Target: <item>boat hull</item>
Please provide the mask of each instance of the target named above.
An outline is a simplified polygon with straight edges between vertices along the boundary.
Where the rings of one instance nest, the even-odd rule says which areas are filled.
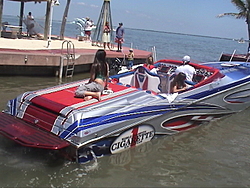
[[[238,62],[232,63],[211,62],[197,65],[193,64],[199,73],[199,82],[195,85],[190,87],[187,91],[177,94],[167,93],[170,87],[162,84],[172,82],[173,73],[171,69],[176,66],[180,66],[181,62],[172,60],[164,60],[155,64],[155,66],[170,66],[163,69],[168,71],[162,72],[158,71],[158,75],[152,74],[143,67],[139,67],[132,71],[112,76],[109,85],[113,92],[101,96],[101,101],[94,99],[84,101],[83,99],[74,97],[74,91],[80,84],[85,84],[89,80],[82,80],[36,91],[27,92],[8,102],[7,109],[0,115],[0,133],[9,138],[24,146],[55,150],[67,151],[70,158],[80,163],[84,163],[105,155],[116,154],[142,144],[146,143],[159,136],[168,135],[173,135],[183,131],[186,131],[228,115],[242,111],[250,106],[250,65]]]

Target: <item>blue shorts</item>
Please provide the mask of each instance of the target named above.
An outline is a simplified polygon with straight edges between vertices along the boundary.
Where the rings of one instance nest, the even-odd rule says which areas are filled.
[[[133,60],[128,60],[128,63],[127,68],[130,69],[133,67]]]

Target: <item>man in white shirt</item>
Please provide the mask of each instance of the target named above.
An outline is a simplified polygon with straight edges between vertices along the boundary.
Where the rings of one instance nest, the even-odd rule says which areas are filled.
[[[27,32],[31,37],[33,33],[33,31],[32,31],[34,27],[34,17],[33,17],[31,12],[29,12],[26,19]]]
[[[189,64],[190,60],[190,56],[184,56],[182,62],[183,60],[183,64],[176,69],[175,72],[177,75],[180,72],[182,72],[186,74],[186,80],[190,83],[194,82],[193,81],[192,78],[193,80],[193,75],[196,73],[195,68],[190,65]]]
[[[86,17],[86,20],[84,28],[85,34],[86,35],[88,40],[92,39],[90,38],[91,34],[91,30],[92,30],[93,23],[91,22],[89,17]]]

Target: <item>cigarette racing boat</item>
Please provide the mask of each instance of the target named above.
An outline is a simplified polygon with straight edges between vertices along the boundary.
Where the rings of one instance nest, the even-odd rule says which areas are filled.
[[[181,61],[164,59],[154,63],[157,70],[157,74],[151,72],[144,67],[140,66],[131,71],[116,75],[110,77],[109,90],[106,90],[102,93],[101,102],[94,98],[87,101],[81,98],[76,98],[73,93],[79,85],[87,83],[88,79],[78,81],[35,91],[25,92],[14,99],[9,101],[5,110],[0,114],[0,133],[12,140],[24,146],[52,150],[56,150],[73,160],[82,163],[95,159],[104,155],[115,154],[147,142],[156,137],[162,135],[172,135],[198,126],[215,119],[241,111],[250,106],[250,63],[246,62],[210,62],[197,64],[191,63],[189,64],[197,69],[193,79],[194,84],[189,86],[187,90],[180,93],[170,93],[170,86],[175,74],[175,69],[183,63]]]

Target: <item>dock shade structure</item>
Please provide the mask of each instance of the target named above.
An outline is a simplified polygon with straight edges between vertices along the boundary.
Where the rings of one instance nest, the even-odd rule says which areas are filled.
[[[101,11],[99,17],[94,34],[92,38],[92,45],[94,46],[99,44],[103,42],[102,40],[103,32],[104,27],[106,22],[108,22],[111,30],[110,35],[111,42],[110,40],[110,42],[111,44],[114,37],[113,36],[113,26],[112,22],[111,11],[110,0],[104,0]]]
[[[50,25],[51,13],[52,5],[56,3],[54,2],[58,2],[58,0],[9,0],[7,1],[12,1],[19,2],[20,4],[20,13],[19,18],[20,16],[19,23],[20,29],[20,33],[22,33],[23,19],[22,21],[24,14],[24,7],[25,3],[32,2],[37,3],[41,3],[45,2],[47,3],[46,10],[46,14],[44,30],[44,39],[47,40],[48,40],[48,36],[50,31]],[[3,2],[7,0],[0,0],[0,29],[2,25],[2,17],[4,4],[5,3]],[[69,7],[69,4],[71,0],[67,0],[67,5],[65,11],[67,11],[67,12],[64,12],[64,16],[68,17],[67,16],[67,14]],[[61,28],[61,32],[65,32],[64,31],[64,28]],[[61,33],[60,36],[65,36],[63,35],[65,34]],[[63,21],[66,21],[66,18],[63,18]],[[62,24],[63,27],[65,27],[65,24]],[[0,36],[1,38],[1,34]],[[1,30],[2,32],[2,29]]]

